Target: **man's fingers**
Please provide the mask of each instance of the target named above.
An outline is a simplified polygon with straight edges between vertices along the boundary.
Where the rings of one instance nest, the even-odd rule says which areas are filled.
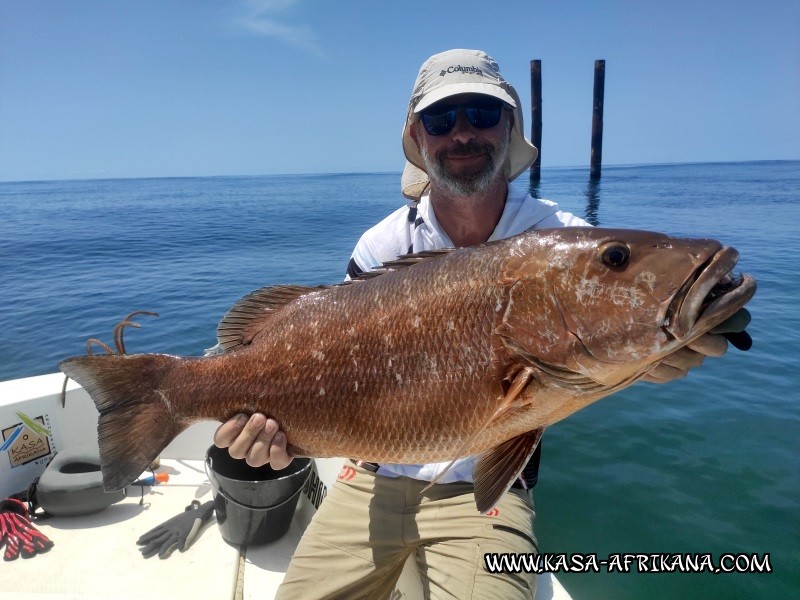
[[[277,430],[277,424],[271,420],[273,426],[271,430],[267,428],[269,422],[263,414],[255,413],[248,420],[237,437],[231,443],[228,447],[229,454],[234,458],[239,459],[246,458],[250,452],[254,443],[260,438],[263,443],[266,435],[270,443],[272,438]]]
[[[694,367],[700,366],[703,362],[705,355],[690,348],[683,347],[663,359],[662,364],[668,365],[677,369],[687,372]]]
[[[663,383],[685,377],[687,371],[665,364],[661,363],[649,371],[646,375],[642,377],[643,381],[654,383]]]
[[[244,459],[250,466],[259,467],[269,463],[276,470],[283,469],[291,463],[293,457],[289,455],[286,449],[287,440],[285,434],[279,430],[279,424],[273,419],[268,419],[262,414],[256,413],[249,417],[243,414],[238,415],[219,426],[214,435],[214,444],[221,448],[227,448],[231,457],[238,459]]]
[[[641,380],[654,383],[663,383],[685,377],[689,370],[702,364],[704,355],[687,348],[681,348],[672,354],[666,357],[655,367],[648,372]]]
[[[215,432],[213,439],[215,445],[220,448],[228,448],[231,444],[241,432],[244,426],[248,421],[248,417],[243,414],[239,414],[219,426]]]
[[[715,334],[706,333],[687,345],[687,347],[707,356],[716,357],[722,356],[726,353],[728,345],[728,341],[724,336]]]
[[[288,454],[286,447],[287,441],[285,433],[279,430],[278,432],[274,437],[270,449],[270,463],[273,469],[278,470],[286,468],[291,462],[293,457]]]
[[[662,383],[684,377],[690,369],[700,366],[706,356],[717,357],[724,355],[727,351],[728,341],[723,335],[706,333],[686,346],[664,358],[662,362],[648,372],[641,380],[656,383]]]
[[[278,431],[278,423],[272,419],[266,419],[264,424],[248,449],[245,458],[248,465],[255,467],[259,467],[272,462],[271,447]]]

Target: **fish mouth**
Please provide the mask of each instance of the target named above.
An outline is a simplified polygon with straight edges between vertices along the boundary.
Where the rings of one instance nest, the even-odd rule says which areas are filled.
[[[740,254],[733,248],[724,246],[694,271],[673,298],[666,312],[664,326],[666,332],[677,340],[687,342],[705,333],[737,312],[752,298],[756,290],[756,283],[754,278],[746,274],[735,276],[731,273],[738,260]]]

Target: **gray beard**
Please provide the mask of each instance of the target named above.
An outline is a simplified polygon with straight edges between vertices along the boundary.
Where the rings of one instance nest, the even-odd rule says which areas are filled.
[[[461,174],[453,174],[448,171],[445,165],[445,155],[447,151],[442,150],[433,158],[424,147],[419,149],[431,182],[441,187],[450,194],[456,196],[468,196],[486,191],[491,185],[502,168],[508,153],[509,143],[510,123],[506,124],[506,134],[499,146],[470,144],[462,145],[454,152],[450,151],[451,154],[471,154],[477,152],[485,152],[488,158],[484,166],[474,171]]]

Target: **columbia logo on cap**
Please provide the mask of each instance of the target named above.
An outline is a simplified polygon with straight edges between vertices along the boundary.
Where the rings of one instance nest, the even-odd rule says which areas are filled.
[[[459,65],[455,66],[451,66],[446,69],[441,70],[440,76],[445,76],[446,74],[460,72],[467,73],[471,73],[483,76],[483,71],[477,67],[471,66],[466,67]]]

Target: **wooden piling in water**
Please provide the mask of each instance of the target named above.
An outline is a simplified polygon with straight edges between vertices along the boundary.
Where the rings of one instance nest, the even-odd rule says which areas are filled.
[[[541,60],[530,60],[531,94],[531,141],[538,151],[538,156],[530,168],[530,177],[531,181],[536,181],[540,180],[542,147],[541,148],[542,132],[542,106],[541,83]]]
[[[590,170],[590,178],[597,179],[601,177],[602,149],[603,119],[604,85],[605,73],[605,60],[596,60],[594,64],[593,112],[592,117],[591,151]]]

